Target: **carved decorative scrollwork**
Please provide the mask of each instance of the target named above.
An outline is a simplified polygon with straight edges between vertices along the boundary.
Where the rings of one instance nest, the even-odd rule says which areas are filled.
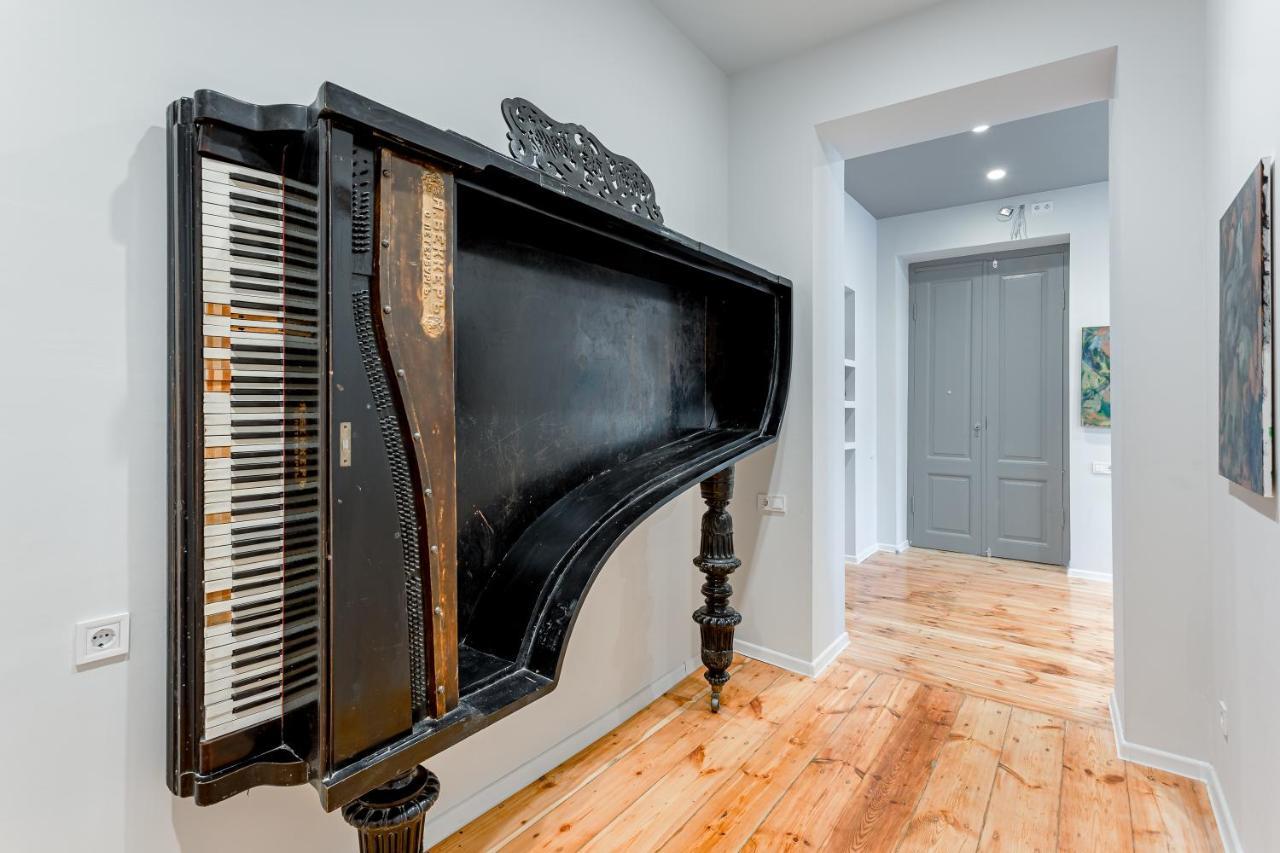
[[[706,580],[701,589],[706,603],[695,611],[692,618],[699,624],[702,643],[701,656],[706,669],[704,676],[711,688],[710,705],[713,712],[719,711],[722,688],[730,678],[729,669],[732,663],[734,630],[742,620],[741,614],[729,605],[732,589],[726,578],[743,564],[734,554],[732,518],[727,509],[733,493],[734,471],[732,465],[701,482],[701,495],[708,508],[702,517],[700,554],[693,560],[695,566],[704,573]]]
[[[507,98],[502,103],[502,112],[509,129],[508,136],[511,154],[517,161],[559,178],[571,186],[658,223],[664,222],[652,182],[633,160],[610,151],[596,136],[581,125],[557,122],[523,98]]]

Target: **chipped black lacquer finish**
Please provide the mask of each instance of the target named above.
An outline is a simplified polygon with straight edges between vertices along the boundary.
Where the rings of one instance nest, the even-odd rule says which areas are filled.
[[[663,227],[648,179],[627,185],[623,205],[611,193],[570,183],[327,83],[311,105],[255,106],[207,90],[175,103],[169,112],[171,332],[169,785],[175,793],[209,804],[256,786],[312,783],[327,810],[348,807],[348,820],[411,832],[436,791],[418,764],[555,688],[576,616],[601,566],[626,534],[663,504],[700,481],[710,507],[699,565],[708,576],[704,652],[711,684],[722,684],[731,643],[726,560],[733,560],[725,509],[731,465],[777,439],[787,393],[791,345],[790,282]],[[320,696],[278,720],[206,743],[201,738],[202,613],[200,237],[199,158],[214,157],[318,186],[322,351],[330,372],[321,392],[321,539],[326,557],[320,587]],[[422,468],[420,376],[403,377],[405,365],[429,364],[391,304],[415,294],[385,292],[404,278],[387,272],[393,260],[415,276],[414,228],[387,221],[386,174],[392,161],[436,175],[447,184],[443,296],[452,347],[431,382],[454,403],[453,427],[457,477],[441,480]],[[351,424],[350,466],[339,466],[339,424]],[[442,571],[457,594],[436,595]],[[457,636],[452,649],[440,656],[439,638]],[[457,555],[448,565],[431,562],[438,551]]]

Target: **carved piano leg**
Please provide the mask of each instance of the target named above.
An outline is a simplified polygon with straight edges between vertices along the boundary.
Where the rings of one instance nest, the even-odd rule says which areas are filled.
[[[424,767],[418,766],[411,771],[372,791],[342,808],[343,819],[358,830],[361,853],[422,853],[425,815],[438,798],[440,787],[438,778]]]
[[[711,686],[710,704],[712,712],[719,712],[721,690],[730,677],[728,669],[732,662],[734,630],[743,617],[729,605],[732,589],[726,578],[742,564],[734,554],[732,518],[726,510],[733,492],[734,470],[731,466],[701,482],[701,495],[708,507],[702,518],[700,555],[692,561],[707,577],[701,589],[706,603],[695,611],[693,618],[700,626],[702,660],[707,670],[704,677]]]

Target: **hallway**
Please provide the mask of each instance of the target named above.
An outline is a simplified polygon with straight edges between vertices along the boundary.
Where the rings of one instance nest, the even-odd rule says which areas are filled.
[[[739,661],[719,715],[709,714],[701,672],[695,672],[623,725],[442,842],[434,850],[761,850],[815,848],[838,850],[1153,850],[1208,851],[1222,849],[1203,784],[1118,760],[1106,708],[1112,678],[1110,586],[1067,578],[1062,572],[1026,564],[912,549],[901,555],[879,555],[848,570],[850,647],[817,682],[748,658]]]

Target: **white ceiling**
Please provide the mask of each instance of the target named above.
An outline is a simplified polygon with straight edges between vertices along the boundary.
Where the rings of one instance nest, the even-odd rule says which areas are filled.
[[[889,19],[905,15],[943,0],[649,0],[724,71],[730,73],[767,63],[839,38]]]
[[[1108,102],[1102,101],[991,126],[984,134],[969,131],[845,160],[845,190],[877,219],[1017,196],[1108,180]],[[1008,171],[1004,180],[989,181],[985,174],[995,167]]]

